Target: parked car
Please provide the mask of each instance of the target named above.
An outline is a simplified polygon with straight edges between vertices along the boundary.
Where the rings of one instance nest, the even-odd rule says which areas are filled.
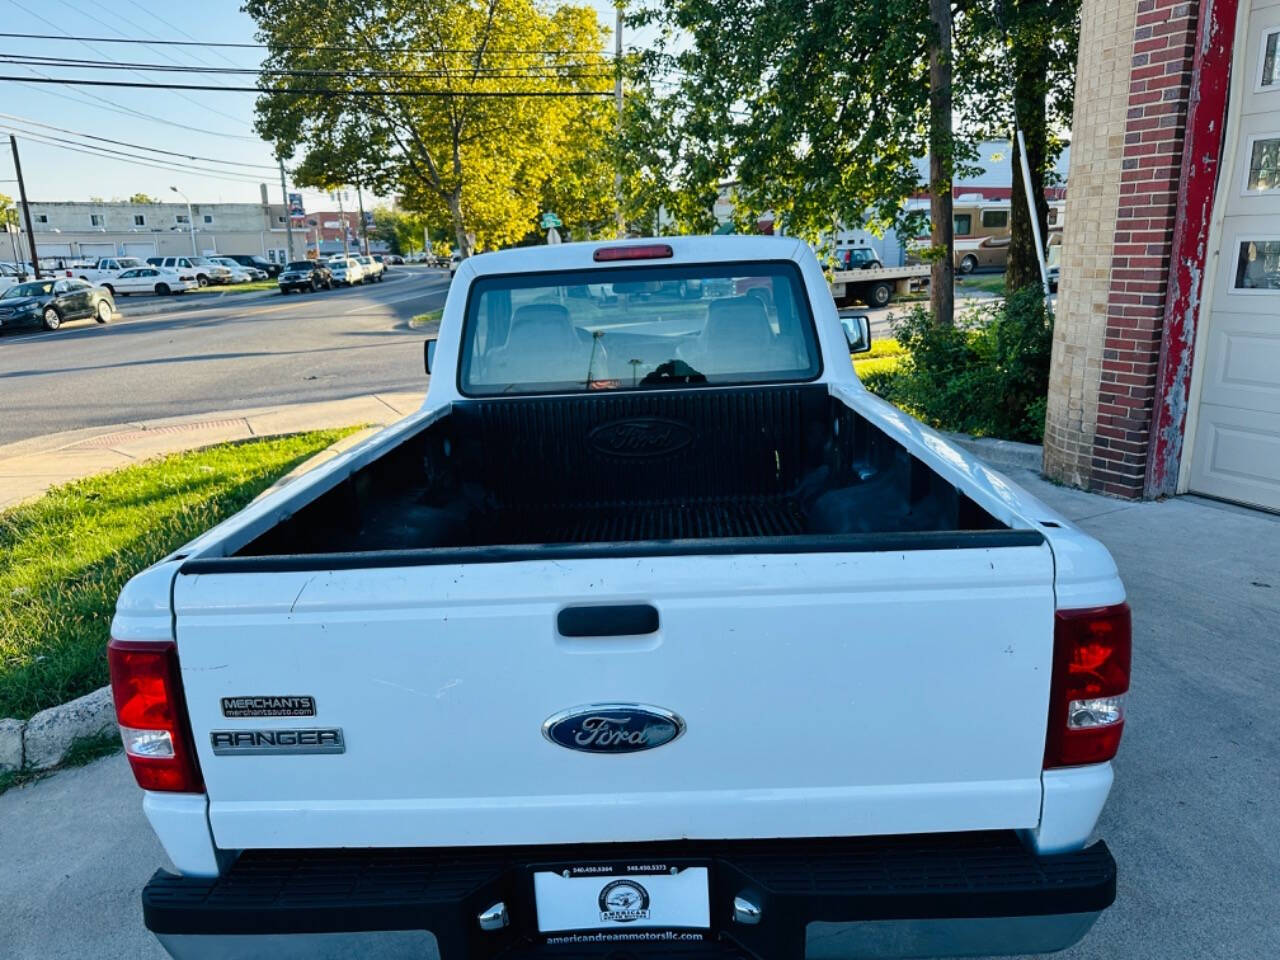
[[[11,287],[0,294],[0,326],[42,325],[49,330],[57,330],[65,321],[92,317],[100,323],[108,323],[112,318],[116,306],[109,291],[80,279],[63,277],[24,282]]]
[[[370,280],[374,280],[379,282],[383,279],[386,268],[382,262],[371,256],[356,256],[354,259],[360,264],[364,273],[365,279]]]
[[[461,253],[455,251],[450,257],[448,263],[448,267],[450,278],[452,278],[456,273],[463,259]]]
[[[232,275],[227,267],[211,262],[209,258],[193,256],[171,256],[147,258],[147,264],[181,272],[192,272],[196,275],[198,283],[202,287],[214,284],[230,284]]]
[[[62,271],[68,275],[74,275],[90,283],[104,285],[113,288],[111,283],[121,272],[145,267],[143,260],[137,257],[106,257],[85,262]]]
[[[872,269],[883,268],[883,264],[875,250],[869,247],[854,247],[836,251],[837,269],[842,270]]]
[[[115,296],[143,293],[165,296],[199,289],[199,284],[193,272],[184,272],[153,266],[143,266],[121,272],[109,283],[102,284]]]
[[[7,262],[0,262],[0,292],[27,279],[31,275],[27,271],[14,264]]]
[[[393,265],[404,265],[406,261],[401,255],[389,254],[384,256],[383,259],[386,264]]]
[[[231,283],[235,284],[252,282],[257,279],[265,279],[265,274],[255,268],[246,268],[234,260],[226,257],[217,256],[209,258],[212,263],[222,266],[229,270],[231,274]]]
[[[365,281],[365,272],[363,267],[355,257],[339,257],[330,259],[329,264],[335,284],[351,286]]]
[[[308,290],[314,292],[320,289],[332,289],[335,283],[333,274],[327,261],[301,260],[288,263],[277,279],[282,295],[295,290],[300,292]]]
[[[1094,831],[1113,783],[1129,679],[1131,622],[1122,582],[1104,546],[949,439],[863,389],[848,357],[870,345],[865,318],[846,334],[815,254],[792,238],[717,236],[524,247],[476,257],[446,297],[438,336],[423,345],[430,381],[422,409],[259,500],[135,577],[120,595],[107,652],[119,729],[151,823],[177,872],[157,872],[142,891],[144,920],[176,957],[368,955],[387,946],[385,931],[429,932],[397,952],[452,960],[506,957],[737,957],[743,960],[1051,953],[1080,940],[1116,898],[1116,860]],[[680,323],[658,323],[671,302],[602,302],[568,292],[582,286],[686,279],[771,291],[681,303]]]
[[[237,275],[244,275],[247,279],[243,283],[266,279],[266,270],[261,270],[255,266],[247,266],[232,257],[217,256],[208,258],[232,272],[232,283],[242,283],[242,280],[237,279]]]
[[[268,278],[276,278],[283,270],[283,264],[270,261],[260,256],[239,254],[228,254],[228,258],[245,267],[251,267],[264,272]]]

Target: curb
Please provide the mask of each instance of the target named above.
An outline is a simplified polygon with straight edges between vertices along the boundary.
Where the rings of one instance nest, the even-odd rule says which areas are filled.
[[[1042,470],[1043,460],[1043,447],[1040,445],[966,435],[955,433],[944,433],[948,439],[993,467],[1003,470],[1024,469],[1040,474]]]
[[[29,720],[0,719],[0,773],[11,773],[23,770],[45,771],[59,765],[74,742],[81,739],[113,732],[117,729],[111,687],[104,686],[72,701],[40,711]]]

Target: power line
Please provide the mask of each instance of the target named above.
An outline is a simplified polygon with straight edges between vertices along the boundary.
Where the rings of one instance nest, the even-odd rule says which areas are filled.
[[[372,97],[513,98],[573,97],[613,97],[613,91],[486,91],[375,89],[293,88],[243,87],[106,80],[96,80],[65,78],[32,78],[0,75],[0,81],[16,81],[31,84],[46,84],[144,89],[185,90],[224,92],[246,92],[276,94]]]
[[[5,128],[0,125],[0,129],[8,129],[16,135],[24,137],[32,142],[62,150],[107,160],[171,172],[187,173],[192,171],[167,164],[125,157],[111,156],[98,152],[100,148],[83,145],[76,147],[50,141],[43,136],[14,128]],[[244,185],[258,183],[260,179],[222,171],[205,173],[208,177]]]
[[[43,23],[47,23],[47,20],[21,3],[17,0],[9,0],[10,4],[25,12],[37,20]],[[232,119],[239,123],[243,123],[242,119],[234,117],[212,108],[207,108],[184,94],[179,93],[178,95],[202,110],[208,109],[212,112],[219,113]],[[95,49],[87,40],[89,38],[77,38],[77,42],[89,49],[99,56],[103,56],[102,52]],[[66,0],[61,1],[72,9],[76,9]],[[99,100],[102,99],[90,94],[85,94]],[[108,24],[103,23],[110,29],[114,29]],[[244,139],[258,139],[256,138],[244,137]],[[100,20],[96,21],[100,23],[104,22]],[[31,81],[37,83],[42,81]],[[38,73],[40,71],[33,71]]]
[[[517,48],[487,47],[483,48],[415,47],[383,47],[361,48],[349,46],[297,44],[281,44],[271,45],[258,43],[162,40],[148,40],[140,38],[116,38],[86,37],[67,35],[0,32],[0,38],[66,41],[83,41],[88,40],[106,43],[263,50],[269,49],[338,52],[449,54],[467,54],[482,53],[522,55],[563,55],[586,54],[611,57],[611,52],[591,49]]]
[[[277,164],[261,164],[204,157],[107,138],[60,127],[18,116],[0,112],[0,118],[83,138],[175,157],[202,162],[222,164],[247,168],[254,168],[277,171]]]
[[[105,110],[122,115],[136,118],[173,128],[204,135],[245,141],[262,142],[258,137],[214,131],[209,129],[185,124],[115,104],[91,93],[78,91],[60,92],[32,87],[34,92],[47,94],[73,103],[90,105],[98,110]],[[22,78],[15,81],[19,86],[29,86],[36,81],[28,78]],[[27,69],[48,80],[55,79],[29,66]]]
[[[69,0],[59,0],[63,5],[87,19],[91,20],[116,33],[123,33],[118,28],[104,20],[78,7]],[[219,109],[202,104],[198,101],[181,93],[176,93],[179,97],[199,108],[241,124],[245,123],[242,117],[237,117]],[[91,44],[81,41],[83,45],[94,52],[99,56],[106,56],[96,49]],[[9,1],[30,13],[32,11],[13,0]]]
[[[464,67],[398,71],[365,69],[337,70],[295,70],[160,64],[132,61],[106,61],[19,54],[0,52],[0,63],[27,66],[35,65],[73,69],[121,70],[224,75],[249,75],[253,76],[360,79],[433,78],[455,78],[462,74],[475,74],[484,79],[613,79],[613,70],[601,64],[531,65],[525,67]],[[592,71],[585,73],[563,72],[574,70]]]

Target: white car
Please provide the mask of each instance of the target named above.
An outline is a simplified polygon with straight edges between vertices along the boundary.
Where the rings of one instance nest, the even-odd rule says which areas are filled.
[[[364,282],[366,276],[364,268],[355,257],[335,257],[328,262],[333,275],[334,284],[350,286]]]
[[[371,256],[360,255],[354,258],[361,266],[366,279],[380,282],[383,279],[386,268],[384,264]]]
[[[144,921],[174,957],[396,955],[484,958],[572,956],[794,959],[1051,953],[1077,942],[1116,898],[1116,861],[1093,833],[1112,786],[1129,682],[1131,623],[1123,585],[1108,551],[1080,528],[952,442],[864,389],[848,358],[871,347],[866,315],[843,327],[818,259],[796,238],[717,236],[522,247],[465,260],[423,357],[431,380],[421,409],[262,498],[130,580],[118,602],[107,647],[117,718],[148,817],[177,873],[157,872],[142,891]],[[673,290],[684,280],[724,293],[680,303],[680,322],[662,321],[676,295],[597,301],[587,285]]]
[[[101,285],[110,285],[112,280],[122,272],[147,266],[143,260],[137,257],[123,257],[106,257],[67,268],[64,272],[91,283]]]
[[[0,292],[23,281],[28,275],[21,271],[16,264],[5,262],[0,262]]]
[[[172,256],[161,258],[150,258],[148,264],[185,273],[194,272],[201,287],[213,284],[228,284],[232,282],[232,274],[228,268],[220,264],[213,263],[209,258],[201,256]]]
[[[254,267],[246,266],[228,257],[215,256],[208,259],[214,263],[225,267],[231,271],[232,283],[241,283],[267,279],[266,272]]]
[[[192,270],[180,271],[151,266],[144,266],[136,268],[124,270],[109,281],[100,283],[115,295],[132,294],[154,294],[162,296],[199,289],[199,283]]]

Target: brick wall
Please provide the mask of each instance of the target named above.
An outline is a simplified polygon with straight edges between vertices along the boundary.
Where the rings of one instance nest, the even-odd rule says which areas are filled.
[[[1135,25],[1127,120],[1101,378],[1091,488],[1135,499],[1143,493],[1174,226],[1177,216],[1183,145],[1194,57],[1199,3],[1164,0],[1140,0]]]
[[[1056,331],[1045,442],[1045,472],[1063,481],[1124,497],[1137,498],[1143,495],[1173,235],[1177,217],[1183,141],[1194,61],[1199,2],[1144,0],[1120,5],[1133,12],[1124,43],[1125,18],[1106,19],[1116,6],[1114,0],[1084,0],[1073,146],[1063,258],[1061,307]],[[1100,167],[1115,176],[1118,192],[1107,237],[1109,196],[1104,186],[1097,191],[1100,201],[1094,236],[1071,235],[1077,184],[1076,162],[1083,138],[1097,144],[1104,154]],[[1125,107],[1118,140],[1114,114],[1089,103],[1088,70],[1109,69],[1111,92],[1123,91]],[[1105,272],[1083,266],[1072,244],[1096,241],[1107,261]],[[1107,30],[1116,41],[1110,63],[1097,63],[1100,40]],[[1095,381],[1092,350],[1100,332],[1101,349]],[[1069,296],[1088,296],[1086,318],[1083,302],[1067,302]],[[1088,275],[1073,279],[1071,271],[1082,269]]]
[[[1129,77],[1138,0],[1083,0],[1082,17],[1060,281],[1046,417],[1044,464],[1046,473],[1068,484],[1087,487],[1091,478],[1099,390],[1111,284],[1112,253],[1119,200],[1129,100]]]

